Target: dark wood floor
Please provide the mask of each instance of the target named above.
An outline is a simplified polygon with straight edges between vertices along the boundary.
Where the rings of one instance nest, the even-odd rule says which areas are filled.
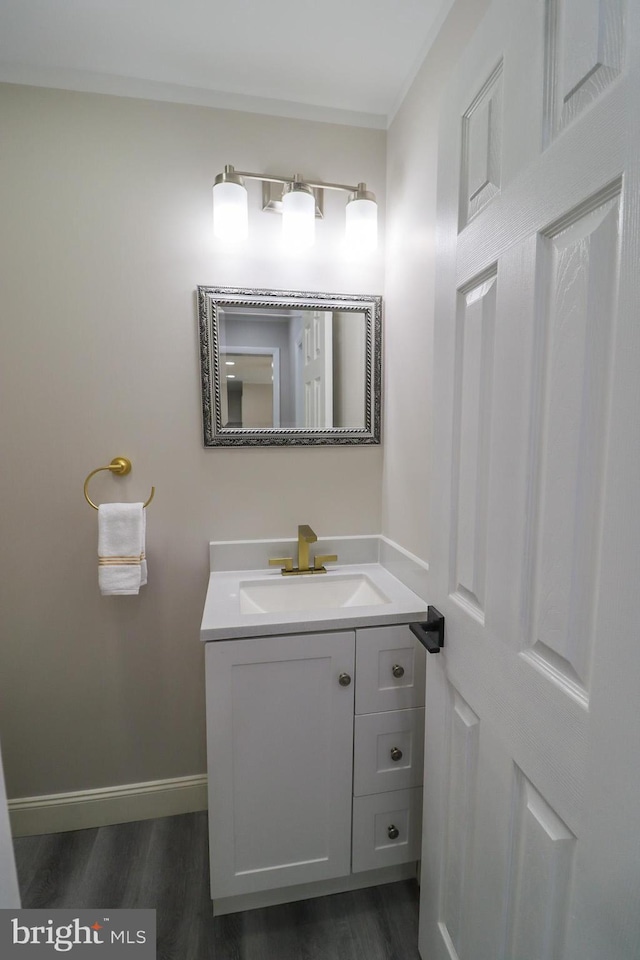
[[[65,833],[15,839],[15,850],[23,908],[156,908],[158,960],[419,960],[417,945],[418,901],[417,885],[410,881],[214,918],[209,897],[207,818],[205,812]]]

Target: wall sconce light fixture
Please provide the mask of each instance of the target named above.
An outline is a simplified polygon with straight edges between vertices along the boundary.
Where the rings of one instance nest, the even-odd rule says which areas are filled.
[[[311,246],[315,238],[315,216],[322,216],[322,192],[325,188],[348,193],[346,209],[346,241],[349,246],[361,252],[373,252],[377,243],[377,205],[374,194],[368,190],[362,181],[358,186],[305,180],[298,174],[293,177],[268,176],[235,170],[232,165],[226,165],[223,173],[216,176],[213,187],[214,235],[226,241],[237,242],[246,238],[248,231],[248,200],[244,179],[257,180],[263,182],[263,209],[276,209],[282,212],[283,239],[287,245],[298,249]],[[282,184],[282,201],[268,200],[268,184]]]

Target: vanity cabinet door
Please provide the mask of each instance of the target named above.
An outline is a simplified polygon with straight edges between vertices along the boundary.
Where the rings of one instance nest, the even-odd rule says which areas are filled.
[[[346,875],[350,873],[352,760],[355,636],[353,631],[207,643],[206,648],[207,720],[211,886],[213,900],[227,897]]]

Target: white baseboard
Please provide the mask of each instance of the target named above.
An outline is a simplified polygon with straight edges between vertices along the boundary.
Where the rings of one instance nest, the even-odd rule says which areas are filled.
[[[13,837],[60,832],[103,826],[110,824],[188,813],[207,809],[207,775],[200,775],[60,794],[36,796],[9,800],[8,805]]]

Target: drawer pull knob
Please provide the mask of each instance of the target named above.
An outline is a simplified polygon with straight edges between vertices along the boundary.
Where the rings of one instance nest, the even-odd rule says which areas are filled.
[[[396,840],[399,836],[399,829],[393,824],[388,827],[388,835],[391,840]]]
[[[401,749],[397,747],[393,747],[390,752],[391,760],[397,762],[402,758],[403,754]]]
[[[341,686],[346,687],[351,684],[351,677],[348,673],[344,672],[339,675],[338,681]]]
[[[403,677],[405,672],[403,666],[399,664],[394,664],[392,668],[392,673],[395,678],[399,678]]]

